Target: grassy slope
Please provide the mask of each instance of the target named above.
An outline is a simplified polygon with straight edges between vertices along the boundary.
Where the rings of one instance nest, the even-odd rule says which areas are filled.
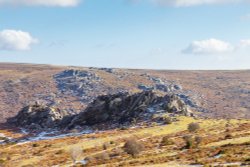
[[[123,152],[119,153],[120,155],[114,157],[109,160],[102,161],[101,159],[90,163],[90,166],[96,166],[105,163],[111,166],[143,166],[156,164],[155,166],[174,166],[179,165],[180,162],[188,164],[198,160],[206,162],[207,156],[198,154],[200,157],[196,157],[196,160],[189,157],[191,152],[195,157],[197,149],[187,150],[182,150],[183,142],[181,138],[188,133],[186,130],[188,124],[192,122],[198,122],[201,126],[201,130],[195,134],[204,137],[204,142],[197,151],[214,152],[210,150],[216,147],[217,151],[222,146],[230,143],[233,144],[240,144],[250,142],[250,130],[249,132],[250,121],[244,120],[213,120],[209,119],[205,120],[184,117],[180,117],[178,122],[168,125],[140,128],[136,128],[128,130],[116,130],[99,133],[67,138],[48,141],[42,141],[36,142],[38,146],[34,148],[33,143],[29,143],[21,145],[16,145],[0,146],[0,159],[5,161],[4,166],[21,166],[31,164],[35,166],[51,166],[60,164],[63,166],[68,166],[72,164],[72,160],[70,157],[72,150],[81,150],[78,157],[79,160],[88,157],[95,157],[104,153],[112,154],[116,150],[122,147],[125,139],[132,136],[138,138],[145,146],[145,150],[142,155],[136,158],[133,158]],[[168,135],[176,143],[175,146],[158,147],[162,137]],[[227,125],[230,129],[230,133],[234,135],[232,139],[225,139],[225,128]],[[112,141],[116,144],[111,145],[107,150],[103,150],[102,146],[104,143]],[[241,150],[244,154],[243,158],[250,155]],[[233,147],[236,150],[241,148],[237,146]],[[223,158],[220,162],[224,162]],[[240,125],[242,127],[238,129]]]

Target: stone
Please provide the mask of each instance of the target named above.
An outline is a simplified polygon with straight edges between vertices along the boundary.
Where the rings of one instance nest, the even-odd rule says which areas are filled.
[[[158,90],[165,92],[169,92],[170,90],[168,86],[164,84],[156,84],[155,88]]]
[[[110,68],[100,68],[98,69],[109,73],[113,73],[114,71],[114,69]]]
[[[37,104],[27,106],[25,107],[20,111],[19,111],[18,115],[8,120],[8,122],[13,123],[18,127],[21,127],[29,129],[35,129],[39,130],[42,129],[53,128],[57,127],[60,123],[60,122],[67,114],[66,112],[59,109],[43,105],[40,105],[36,103]]]
[[[145,91],[149,91],[154,89],[154,87],[148,86],[141,84],[139,84],[138,87],[138,89]]]
[[[184,101],[180,99],[177,95],[172,95],[171,97],[170,95],[169,102],[166,107],[168,107],[165,109],[169,112],[175,113],[179,114],[186,115],[188,114],[188,110],[187,106]]]
[[[179,85],[174,85],[174,89],[177,90],[182,90],[182,87]]]

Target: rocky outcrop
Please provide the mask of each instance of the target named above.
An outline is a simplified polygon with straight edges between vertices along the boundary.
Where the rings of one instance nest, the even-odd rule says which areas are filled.
[[[144,76],[148,78],[152,83],[153,81],[153,85],[149,86],[148,85],[138,84],[138,89],[145,91],[152,90],[161,91],[161,92],[170,93],[168,92],[176,93],[182,90],[182,87],[178,84],[174,83],[173,81],[169,81],[161,79],[162,78],[153,77],[147,74],[143,74],[142,76]]]
[[[76,97],[78,102],[79,101],[86,105],[90,103],[93,100],[100,95],[109,94],[107,93],[113,92],[111,93],[116,93],[122,90],[123,89],[117,88],[113,88],[107,85],[103,82],[102,78],[98,76],[95,72],[90,70],[74,69],[70,69],[61,72],[53,76],[56,82],[59,92],[61,92],[57,94],[62,97]],[[109,69],[102,69],[109,73],[113,72]]]
[[[61,110],[57,108],[50,107],[43,105],[37,104],[33,104],[35,105],[30,105],[23,108],[18,114],[18,115],[13,118],[9,119],[8,122],[13,123],[17,126],[20,127],[30,129],[38,130],[40,129],[55,128],[59,126],[60,126],[62,120],[65,119],[68,114],[64,111]]]
[[[189,103],[189,104],[194,103],[190,105],[193,109],[197,109],[196,101],[193,97],[194,93],[190,92],[189,93],[182,89],[182,86],[178,83],[174,81],[154,76],[147,74],[141,74],[140,77],[143,77],[142,82],[138,83],[138,82],[134,83],[132,82],[131,88],[135,88],[134,90],[127,87],[127,84],[118,84],[114,87],[105,81],[104,76],[108,76],[112,78],[116,77],[117,81],[122,81],[125,76],[125,80],[128,80],[127,76],[134,76],[135,74],[131,72],[120,72],[117,70],[110,68],[91,68],[87,69],[81,68],[74,68],[62,71],[53,76],[57,85],[59,92],[55,94],[55,98],[59,98],[68,99],[64,104],[79,102],[79,104],[72,106],[67,106],[66,110],[69,111],[77,108],[74,106],[83,106],[84,108],[79,107],[73,112],[78,113],[83,110],[93,101],[99,96],[103,95],[112,94],[116,94],[120,92],[128,92],[132,93],[136,90],[145,91],[155,91],[161,94],[179,94],[182,100]],[[46,104],[51,101],[50,105],[60,106],[59,102],[56,101],[53,103],[54,98],[42,96],[41,98],[46,99]],[[146,78],[150,82],[144,82]]]
[[[92,100],[93,92],[93,90],[103,90],[103,88],[101,82],[101,78],[94,73],[93,73],[89,71],[74,69],[70,69],[61,72],[53,76],[56,81],[58,90],[63,94],[67,96],[71,96],[78,97],[80,101],[88,103]]]
[[[131,95],[127,93],[121,93],[110,95],[100,96],[89,105],[86,110],[78,115],[74,118],[69,126],[71,128],[76,126],[101,124],[105,123],[118,124],[122,124],[130,122],[135,119],[140,120],[148,120],[156,113],[172,113],[186,115],[190,115],[190,111],[188,110],[188,106],[178,96],[174,95],[167,95],[163,97],[158,95],[152,91],[143,91],[143,92]]]
[[[135,120],[142,122],[152,122],[154,114],[161,114],[184,115],[188,116],[192,115],[191,111],[188,109],[188,105],[177,95],[172,95],[158,96],[155,92],[151,91],[144,91],[134,94],[130,94],[126,92],[121,92],[116,94],[104,95],[98,97],[91,103],[88,106],[84,111],[76,115],[70,115],[64,111],[60,110],[60,109],[38,104],[26,106],[19,112],[17,116],[8,121],[15,124],[16,126],[24,128],[38,131],[40,130],[60,128],[61,129],[71,129],[77,127],[95,126],[101,125],[105,125],[104,129],[112,127],[117,127],[121,125],[130,125]]]

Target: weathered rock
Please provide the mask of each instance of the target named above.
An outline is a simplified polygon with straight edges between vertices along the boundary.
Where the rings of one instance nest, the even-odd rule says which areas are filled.
[[[166,108],[167,106],[166,110],[169,112],[180,114],[184,115],[188,115],[188,111],[189,113],[188,109],[187,104],[176,95],[171,95],[168,102]]]
[[[100,68],[98,69],[109,73],[113,73],[114,71],[114,69],[110,68]]]
[[[159,78],[149,76],[149,80],[153,81],[155,83],[163,84],[164,82]]]
[[[54,78],[56,82],[58,90],[60,91],[60,95],[68,97],[69,96],[76,97],[77,99],[85,104],[87,104],[97,97],[99,95],[104,94],[110,91],[112,88],[103,84],[102,79],[96,74],[92,71],[88,71],[79,69],[69,69],[71,70],[66,70],[54,75]],[[114,91],[119,91],[115,89],[114,89]]]
[[[164,96],[158,96],[155,92],[151,91],[144,91],[134,94],[130,94],[126,92],[120,92],[116,94],[107,95],[103,95],[98,97],[91,103],[88,106],[84,111],[76,115],[71,115],[66,112],[59,109],[43,105],[37,103],[33,105],[29,105],[21,110],[16,117],[8,120],[19,127],[20,127],[37,131],[41,131],[47,129],[53,129],[58,128],[62,129],[67,128],[69,129],[77,127],[91,126],[96,125],[100,127],[99,125],[104,124],[103,129],[105,129],[104,127],[110,128],[114,128],[120,125],[129,125],[136,120],[141,121],[153,121],[152,117],[155,114],[162,114],[169,113],[173,115],[177,114],[191,116],[192,114],[187,105],[178,95],[172,95],[168,94]]]
[[[158,90],[165,92],[169,92],[170,90],[168,86],[164,84],[156,84],[155,88]]]
[[[53,128],[57,127],[65,116],[67,116],[67,113],[57,108],[50,107],[42,105],[36,104],[34,105],[30,105],[25,107],[19,112],[17,116],[8,120],[8,122],[13,123],[17,126],[20,127],[31,129],[35,129],[37,130],[49,128]]]
[[[188,96],[184,94],[177,94],[177,95],[181,100],[185,102],[185,104],[186,104],[191,107],[197,107],[197,104]]]
[[[89,77],[93,76],[93,74],[87,71],[80,70],[70,69],[71,70],[66,70],[60,73],[55,76],[57,78],[62,78],[75,76],[76,77]]]
[[[177,90],[182,90],[182,87],[179,85],[174,85],[174,89]]]
[[[122,124],[130,122],[135,119],[144,120],[149,120],[155,112],[170,112],[176,114],[189,115],[188,107],[178,96],[172,95],[167,95],[164,97],[158,95],[151,91],[144,91],[136,94],[129,95],[128,93],[121,93],[110,95],[100,96],[89,105],[86,110],[75,117],[70,124],[69,127],[70,128],[77,126],[88,125],[92,125],[105,123],[118,124]]]
[[[149,91],[154,89],[154,87],[150,86],[142,85],[144,84],[139,84],[138,87],[138,89],[145,91]]]

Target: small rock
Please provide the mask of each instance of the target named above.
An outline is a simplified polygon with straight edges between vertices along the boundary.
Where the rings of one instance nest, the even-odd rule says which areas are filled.
[[[154,87],[148,86],[141,84],[139,86],[138,84],[138,89],[145,91],[149,91],[154,89]]]

